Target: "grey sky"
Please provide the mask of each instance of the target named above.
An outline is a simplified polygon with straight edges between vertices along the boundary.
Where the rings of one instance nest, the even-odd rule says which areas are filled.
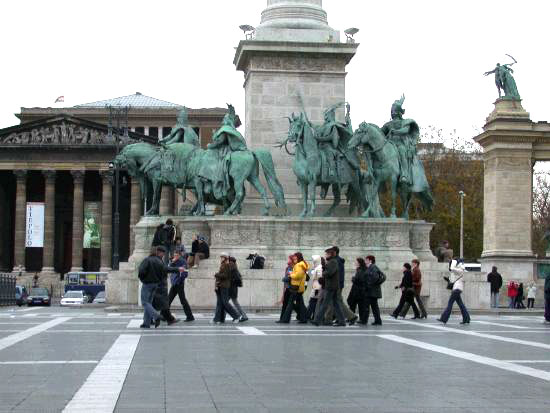
[[[233,102],[239,113],[244,114],[243,75],[233,67],[234,48],[244,36],[238,28],[240,24],[258,25],[266,0],[94,0],[20,0],[0,2],[0,10],[3,20],[0,31],[3,60],[1,72],[0,128],[19,123],[13,115],[21,107],[52,107],[57,96],[64,95],[67,106],[140,92],[147,95],[196,108],[220,106]],[[549,1],[512,1],[461,1],[435,0],[418,1],[324,0],[331,27],[341,30],[354,26],[362,29],[356,37],[361,44],[357,55],[348,67],[347,98],[351,102],[354,127],[364,120],[379,124],[388,121],[391,103],[405,93],[407,115],[416,119],[421,126],[433,125],[446,130],[457,129],[465,139],[483,124],[498,94],[492,77],[486,78],[481,74],[494,68],[497,62],[507,62],[506,52],[519,60],[515,76],[525,109],[529,111],[533,120],[550,119],[546,96],[549,90],[547,81],[550,56],[547,52]]]

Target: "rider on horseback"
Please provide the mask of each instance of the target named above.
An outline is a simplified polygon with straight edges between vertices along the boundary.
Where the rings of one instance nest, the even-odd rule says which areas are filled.
[[[215,198],[220,199],[225,198],[230,187],[229,176],[229,166],[231,153],[237,151],[244,151],[248,150],[245,139],[236,128],[241,125],[239,117],[236,114],[233,105],[228,105],[229,110],[223,120],[221,128],[215,132],[212,143],[207,146],[205,157],[199,171],[199,175],[212,183],[212,190]]]
[[[199,138],[197,134],[193,128],[189,125],[187,108],[184,107],[180,112],[177,119],[177,124],[172,128],[171,133],[167,136],[163,138],[159,139],[159,144],[164,147],[167,145],[177,143],[186,143],[199,147]]]
[[[405,98],[404,94],[401,99],[394,102],[392,106],[391,113],[392,120],[382,127],[382,131],[391,142],[396,146],[399,156],[399,161],[401,172],[401,182],[413,186],[412,166],[416,153],[416,146],[419,135],[419,128],[416,122],[411,119],[403,119],[403,115],[406,111],[402,108]]]
[[[316,129],[315,138],[319,143],[319,148],[321,155],[322,163],[321,177],[324,182],[330,182],[337,183],[342,182],[347,183],[352,180],[351,171],[344,171],[342,159],[346,158],[355,170],[360,170],[360,164],[355,152],[348,150],[347,144],[353,133],[350,115],[350,105],[346,103],[346,123],[336,122],[336,110],[345,103],[339,103],[326,110],[324,114],[324,124]],[[351,175],[349,176],[339,176],[341,175]]]

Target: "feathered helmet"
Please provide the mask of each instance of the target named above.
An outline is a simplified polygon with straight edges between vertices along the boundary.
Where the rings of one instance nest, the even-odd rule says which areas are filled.
[[[223,123],[226,124],[230,124],[234,126],[236,128],[240,127],[242,124],[238,115],[236,115],[235,109],[233,105],[231,104],[227,104],[228,108],[228,113],[224,116]]]
[[[392,113],[394,113],[394,112],[402,115],[405,113],[405,109],[402,107],[405,100],[405,95],[402,95],[401,99],[394,102],[392,106]]]

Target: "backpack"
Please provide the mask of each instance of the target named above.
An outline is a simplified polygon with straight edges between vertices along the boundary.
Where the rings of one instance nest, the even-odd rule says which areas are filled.
[[[264,269],[265,259],[263,256],[257,255],[252,255],[252,254],[246,259],[250,260],[250,268],[253,269]]]
[[[238,287],[238,288],[243,287],[242,276],[238,270],[234,270],[232,276],[232,285]]]
[[[378,274],[378,280],[376,285],[382,285],[386,280],[386,275],[381,271],[379,271]]]

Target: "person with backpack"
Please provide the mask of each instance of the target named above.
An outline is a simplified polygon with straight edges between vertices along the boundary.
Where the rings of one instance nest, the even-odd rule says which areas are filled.
[[[402,314],[405,304],[408,303],[413,309],[414,315],[414,319],[420,318],[420,314],[418,309],[414,301],[415,295],[415,291],[413,285],[412,266],[408,263],[403,263],[403,276],[400,285],[395,287],[397,289],[401,289],[402,294],[399,303],[397,307],[391,315],[392,317],[397,319],[401,315],[404,319],[406,316],[406,312]]]
[[[171,274],[171,287],[168,296],[170,307],[176,295],[179,296],[180,302],[183,308],[183,310],[186,316],[185,322],[191,322],[195,320],[190,306],[185,295],[185,281],[188,276],[187,263],[180,250],[174,250],[174,256],[169,267],[178,268],[184,268],[187,270],[180,272]]]
[[[217,301],[215,313],[212,323],[216,324],[225,323],[225,314],[228,313],[233,319],[234,323],[242,321],[240,315],[229,302],[229,290],[231,286],[231,276],[232,278],[231,267],[229,261],[229,255],[224,252],[220,254],[220,269],[215,275],[215,290],[217,298]]]
[[[366,298],[365,313],[364,321],[367,325],[369,316],[369,309],[372,310],[374,321],[372,324],[373,326],[382,325],[378,300],[382,298],[382,285],[386,280],[386,276],[376,265],[376,258],[371,255],[366,257],[367,274],[366,272],[366,290],[365,294]]]
[[[240,322],[244,322],[248,321],[247,315],[241,306],[238,300],[238,289],[243,287],[242,276],[238,269],[236,258],[232,257],[229,257],[229,264],[231,275],[231,286],[229,290],[229,297],[233,305],[237,311],[240,315]]]

